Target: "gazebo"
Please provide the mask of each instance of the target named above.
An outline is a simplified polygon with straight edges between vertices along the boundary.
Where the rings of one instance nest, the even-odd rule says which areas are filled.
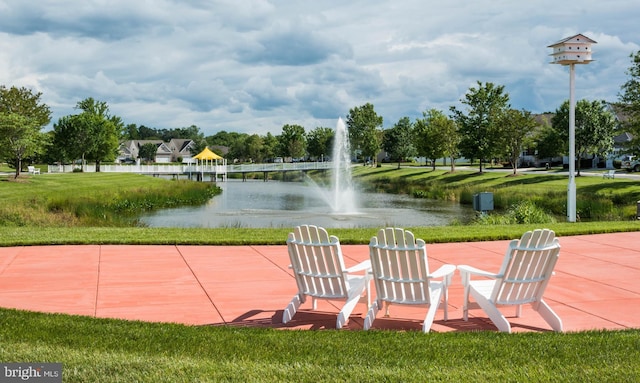
[[[218,155],[212,151],[206,146],[205,149],[193,157],[196,161],[196,170],[199,174],[199,178],[203,180],[204,173],[208,173],[212,175],[212,180],[217,180],[217,175],[220,174],[222,175],[222,179],[224,182],[226,175],[226,159]]]

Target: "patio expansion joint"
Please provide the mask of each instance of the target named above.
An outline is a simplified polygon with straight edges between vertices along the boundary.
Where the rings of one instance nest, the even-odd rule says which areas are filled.
[[[626,263],[622,263],[610,260],[606,261],[613,265],[614,265],[631,269],[638,271],[640,271],[640,267],[636,267],[632,265]],[[594,256],[581,254],[573,253],[574,254],[580,255],[584,257],[599,261],[602,261],[602,259],[598,257]]]
[[[19,256],[19,252],[16,252],[9,261],[9,262],[6,263],[5,266],[0,269],[0,275],[4,274],[4,273],[14,262],[18,257]]]
[[[179,246],[175,245],[174,246],[176,250],[191,273],[213,307],[222,320],[224,324],[228,324],[227,323],[218,307],[217,306],[199,278],[180,250]]]
[[[282,267],[273,261],[267,256],[262,253],[255,247],[251,245],[249,247],[258,254],[262,257],[267,261],[272,264],[280,270],[288,274],[291,272],[287,269],[282,268]]]
[[[563,273],[567,275],[585,280],[591,282],[601,284],[601,285],[613,288],[630,293],[636,295],[640,298],[640,294],[636,291],[625,288],[618,285],[613,284],[609,283],[606,283],[599,279],[587,278],[583,276],[565,271],[555,271],[555,273]],[[620,265],[623,266],[627,266],[625,265]]]
[[[102,245],[101,245],[99,246],[98,247],[98,254],[97,271],[96,269],[97,274],[95,290],[95,299],[94,303],[93,316],[97,318],[98,305],[98,301],[100,290],[100,283],[102,255]]]
[[[569,303],[564,303],[551,299],[545,299],[545,301],[552,301],[556,304],[565,306],[582,313],[587,316],[595,317],[607,322],[620,326],[626,329],[635,328],[632,327],[603,316],[595,314],[594,313],[580,308],[576,306]]]

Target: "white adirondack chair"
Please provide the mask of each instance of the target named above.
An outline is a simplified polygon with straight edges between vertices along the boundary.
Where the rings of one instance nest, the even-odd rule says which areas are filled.
[[[356,305],[365,294],[368,307],[370,303],[369,287],[370,283],[370,261],[366,260],[350,268],[345,267],[339,239],[335,236],[329,236],[325,228],[309,225],[303,225],[295,228],[293,233],[289,233],[287,241],[288,251],[298,288],[298,292],[284,310],[282,322],[287,323],[292,319],[301,304],[305,302],[307,296],[311,297],[313,310],[317,309],[317,299],[336,300],[341,300],[346,302],[337,317],[336,328],[340,329],[344,326]],[[351,274],[362,271],[361,275]]]
[[[520,240],[512,240],[509,245],[501,268],[498,273],[492,273],[465,265],[459,265],[464,289],[463,320],[468,320],[468,313],[469,295],[473,298],[486,313],[499,330],[503,332],[511,332],[510,324],[503,314],[498,310],[497,306],[504,305],[516,306],[516,316],[521,317],[521,305],[529,303],[555,331],[563,331],[562,321],[543,299],[543,295],[550,279],[559,256],[560,244],[553,231],[546,229],[539,229],[524,233]],[[472,275],[490,278],[490,279],[471,280]]]
[[[429,332],[441,299],[444,303],[444,319],[448,320],[448,287],[456,267],[452,265],[444,265],[431,274],[428,265],[426,246],[424,240],[415,238],[413,233],[400,228],[385,228],[379,230],[376,236],[372,237],[369,246],[372,271],[377,295],[367,314],[364,324],[364,329],[368,330],[372,325],[379,310],[386,304],[385,316],[389,316],[389,306],[393,304],[416,305],[428,306],[428,310],[423,323],[423,332]],[[443,279],[438,281],[433,278]]]
[[[28,166],[28,173],[31,174],[40,174],[40,169],[35,167],[36,166]]]

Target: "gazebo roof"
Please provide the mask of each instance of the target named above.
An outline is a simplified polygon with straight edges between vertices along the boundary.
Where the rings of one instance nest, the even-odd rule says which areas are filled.
[[[208,147],[204,147],[206,148],[201,152],[192,158],[194,158],[200,160],[215,160],[222,159],[224,158],[220,156],[211,151]]]

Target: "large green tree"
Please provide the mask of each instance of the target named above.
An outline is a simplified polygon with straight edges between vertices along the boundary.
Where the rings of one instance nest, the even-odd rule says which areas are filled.
[[[533,131],[537,124],[529,111],[512,109],[508,109],[503,115],[499,125],[501,133],[503,154],[507,157],[513,168],[513,174],[517,174],[517,170],[519,159],[524,147],[532,142]]]
[[[269,132],[262,139],[263,143],[262,148],[262,158],[265,160],[272,159],[276,156],[278,144],[278,138]]]
[[[107,102],[97,101],[92,98],[87,98],[77,103],[76,109],[81,111],[80,114],[64,116],[54,125],[54,144],[60,151],[60,160],[64,161],[82,159],[83,165],[87,160],[96,162],[96,171],[100,171],[100,162],[105,161],[112,161],[116,157],[120,138],[124,129],[124,125],[119,117],[110,115]]]
[[[45,149],[48,136],[41,131],[50,121],[51,112],[48,106],[42,102],[40,98],[42,94],[23,87],[21,88],[0,86],[0,157],[15,166],[15,178],[20,175],[23,159],[40,155]]]
[[[139,147],[138,156],[139,158],[147,162],[153,162],[155,161],[158,149],[158,144],[152,143],[146,143]]]
[[[469,160],[478,159],[480,163],[479,172],[483,172],[483,161],[492,158],[499,150],[499,144],[501,140],[499,125],[503,115],[509,107],[509,95],[504,90],[504,86],[497,86],[489,82],[483,84],[479,80],[476,87],[471,87],[464,97],[459,101],[466,106],[466,111],[462,111],[454,107],[450,107],[459,130],[461,137],[459,145],[460,153]]]
[[[222,130],[211,136],[206,137],[206,141],[209,147],[219,146],[229,148],[225,156],[229,160],[241,160],[249,156],[245,153],[244,146],[245,141],[249,135],[247,133],[229,132]]]
[[[391,128],[384,131],[383,142],[382,144],[383,148],[393,160],[397,160],[398,168],[400,168],[401,162],[416,155],[417,151],[414,144],[415,139],[414,132],[414,127],[409,118],[410,117],[403,117]]]
[[[328,157],[332,153],[332,149],[334,137],[334,130],[327,127],[318,127],[307,133],[307,151],[310,157],[316,160]]]
[[[621,86],[621,91],[618,95],[619,101],[616,106],[622,113],[623,128],[632,135],[632,139],[628,144],[627,151],[636,155],[640,155],[640,51],[630,55],[632,64],[628,69],[626,73],[629,75],[629,79]]]
[[[250,157],[246,150],[246,142],[249,136],[247,133],[241,133],[234,136],[228,147],[227,158],[228,159],[233,161],[244,162]]]
[[[250,158],[254,162],[261,162],[264,160],[263,155],[263,138],[257,134],[249,135],[245,141],[245,150],[248,158]]]
[[[551,121],[552,113],[545,113],[540,117],[534,139],[534,143],[537,153],[538,159],[547,159],[551,160],[552,158],[560,156],[566,152],[566,146],[561,134],[552,128]]]
[[[423,113],[423,118],[417,118],[414,126],[415,132],[415,145],[419,156],[423,156],[427,159],[431,160],[432,167],[435,171],[436,163],[436,159],[444,157],[447,153],[447,136],[451,134],[455,134],[455,123],[445,115],[442,111],[435,109],[431,109]]]
[[[297,125],[291,125],[287,124],[282,127],[282,133],[278,136],[279,146],[279,152],[282,157],[300,158],[304,156],[306,152],[306,136],[304,127]]]
[[[605,156],[613,149],[613,139],[617,126],[614,116],[605,101],[590,101],[583,99],[576,102],[575,115],[575,151],[578,158],[582,158],[589,154],[601,155]],[[551,121],[553,128],[563,140],[564,146],[568,153],[569,127],[569,101],[567,100],[557,109]],[[578,159],[576,169],[579,176],[580,174],[580,162]],[[571,162],[577,159],[569,159]]]
[[[535,139],[535,143],[537,151],[537,157],[540,159],[550,159],[558,156],[566,152],[565,143],[561,134],[550,126],[549,125],[545,125],[540,128]]]
[[[206,137],[207,142],[209,146],[220,146],[231,147],[234,143],[243,133],[232,132],[228,132],[225,130],[221,130],[211,136]]]
[[[381,129],[383,124],[383,117],[377,115],[372,104],[366,103],[365,105],[350,109],[346,123],[348,130],[351,150],[362,155],[365,159],[369,157],[372,159],[372,164],[375,164],[376,157],[380,150],[382,141]]]

